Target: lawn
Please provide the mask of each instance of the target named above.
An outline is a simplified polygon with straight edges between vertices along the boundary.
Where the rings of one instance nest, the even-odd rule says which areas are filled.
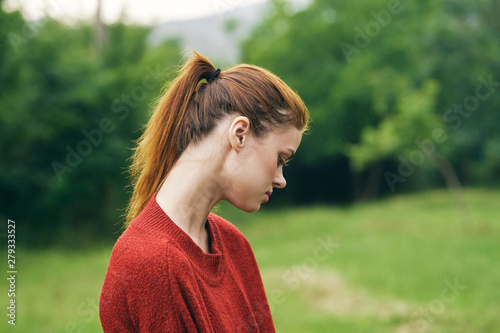
[[[234,222],[247,237],[252,245],[259,264],[278,332],[321,332],[462,333],[500,332],[500,191],[468,188],[464,194],[466,204],[457,204],[447,191],[439,190],[409,195],[398,195],[384,200],[346,207],[324,206],[297,208],[278,211],[266,210],[253,214],[240,213],[223,204],[219,213]],[[41,251],[21,249],[16,253],[18,272],[16,284],[16,327],[9,326],[4,313],[0,331],[55,333],[101,332],[98,316],[98,298],[111,248],[109,246],[85,252],[63,251],[54,249]],[[7,290],[4,283],[2,307],[7,314]]]

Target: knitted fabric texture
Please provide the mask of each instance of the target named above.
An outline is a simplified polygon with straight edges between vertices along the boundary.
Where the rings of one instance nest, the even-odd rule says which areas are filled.
[[[141,213],[119,238],[113,249],[101,293],[99,311],[103,332],[275,332],[273,322],[257,264],[252,250],[247,240],[235,226],[211,212],[206,223],[210,239],[211,253],[207,254],[193,242],[191,238],[170,219],[157,203],[155,194]]]

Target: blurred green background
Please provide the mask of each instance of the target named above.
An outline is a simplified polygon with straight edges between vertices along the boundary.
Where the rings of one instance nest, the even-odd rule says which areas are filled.
[[[248,215],[222,203],[218,212],[241,228],[255,249],[278,332],[500,332],[500,213],[500,1],[418,1],[376,0],[295,2],[274,0],[265,3],[258,22],[245,37],[237,38],[239,60],[214,62],[218,68],[245,61],[270,69],[297,91],[308,106],[313,121],[291,166],[285,170],[288,186],[258,213]],[[0,7],[0,216],[4,222],[0,234],[1,248],[7,253],[7,219],[16,220],[17,326],[9,326],[5,317],[0,324],[1,331],[34,332],[100,332],[97,307],[99,294],[112,246],[121,232],[123,210],[130,192],[126,170],[132,147],[164,87],[180,64],[185,46],[181,38],[169,38],[153,43],[149,39],[155,27],[119,22],[111,24],[83,21],[70,24],[48,18],[29,22],[17,11],[7,11]],[[240,21],[219,16],[228,37],[234,35]],[[5,310],[9,301],[6,282],[2,287],[0,302]],[[6,254],[1,266],[7,271]]]

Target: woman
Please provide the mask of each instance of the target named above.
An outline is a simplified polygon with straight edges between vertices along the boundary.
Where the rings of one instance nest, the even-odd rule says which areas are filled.
[[[222,199],[247,212],[255,212],[267,201],[275,188],[283,188],[286,184],[282,168],[293,157],[309,120],[308,112],[300,97],[275,75],[259,67],[248,65],[240,65],[221,72],[202,56],[195,54],[185,65],[164,96],[149,121],[132,157],[131,172],[134,188],[128,207],[127,228],[114,246],[100,298],[100,317],[104,332],[275,332],[273,322],[257,264],[249,243],[235,226],[210,211]]]

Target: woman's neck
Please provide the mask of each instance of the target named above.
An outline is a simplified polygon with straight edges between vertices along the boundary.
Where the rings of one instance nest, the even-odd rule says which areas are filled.
[[[193,147],[189,146],[183,153],[169,173],[159,190],[156,199],[158,204],[170,218],[176,224],[206,253],[210,253],[210,241],[206,226],[207,217],[212,209],[222,198],[221,192],[222,188],[221,183],[222,157],[214,151],[213,145],[210,146],[209,140],[204,140],[204,144]]]

